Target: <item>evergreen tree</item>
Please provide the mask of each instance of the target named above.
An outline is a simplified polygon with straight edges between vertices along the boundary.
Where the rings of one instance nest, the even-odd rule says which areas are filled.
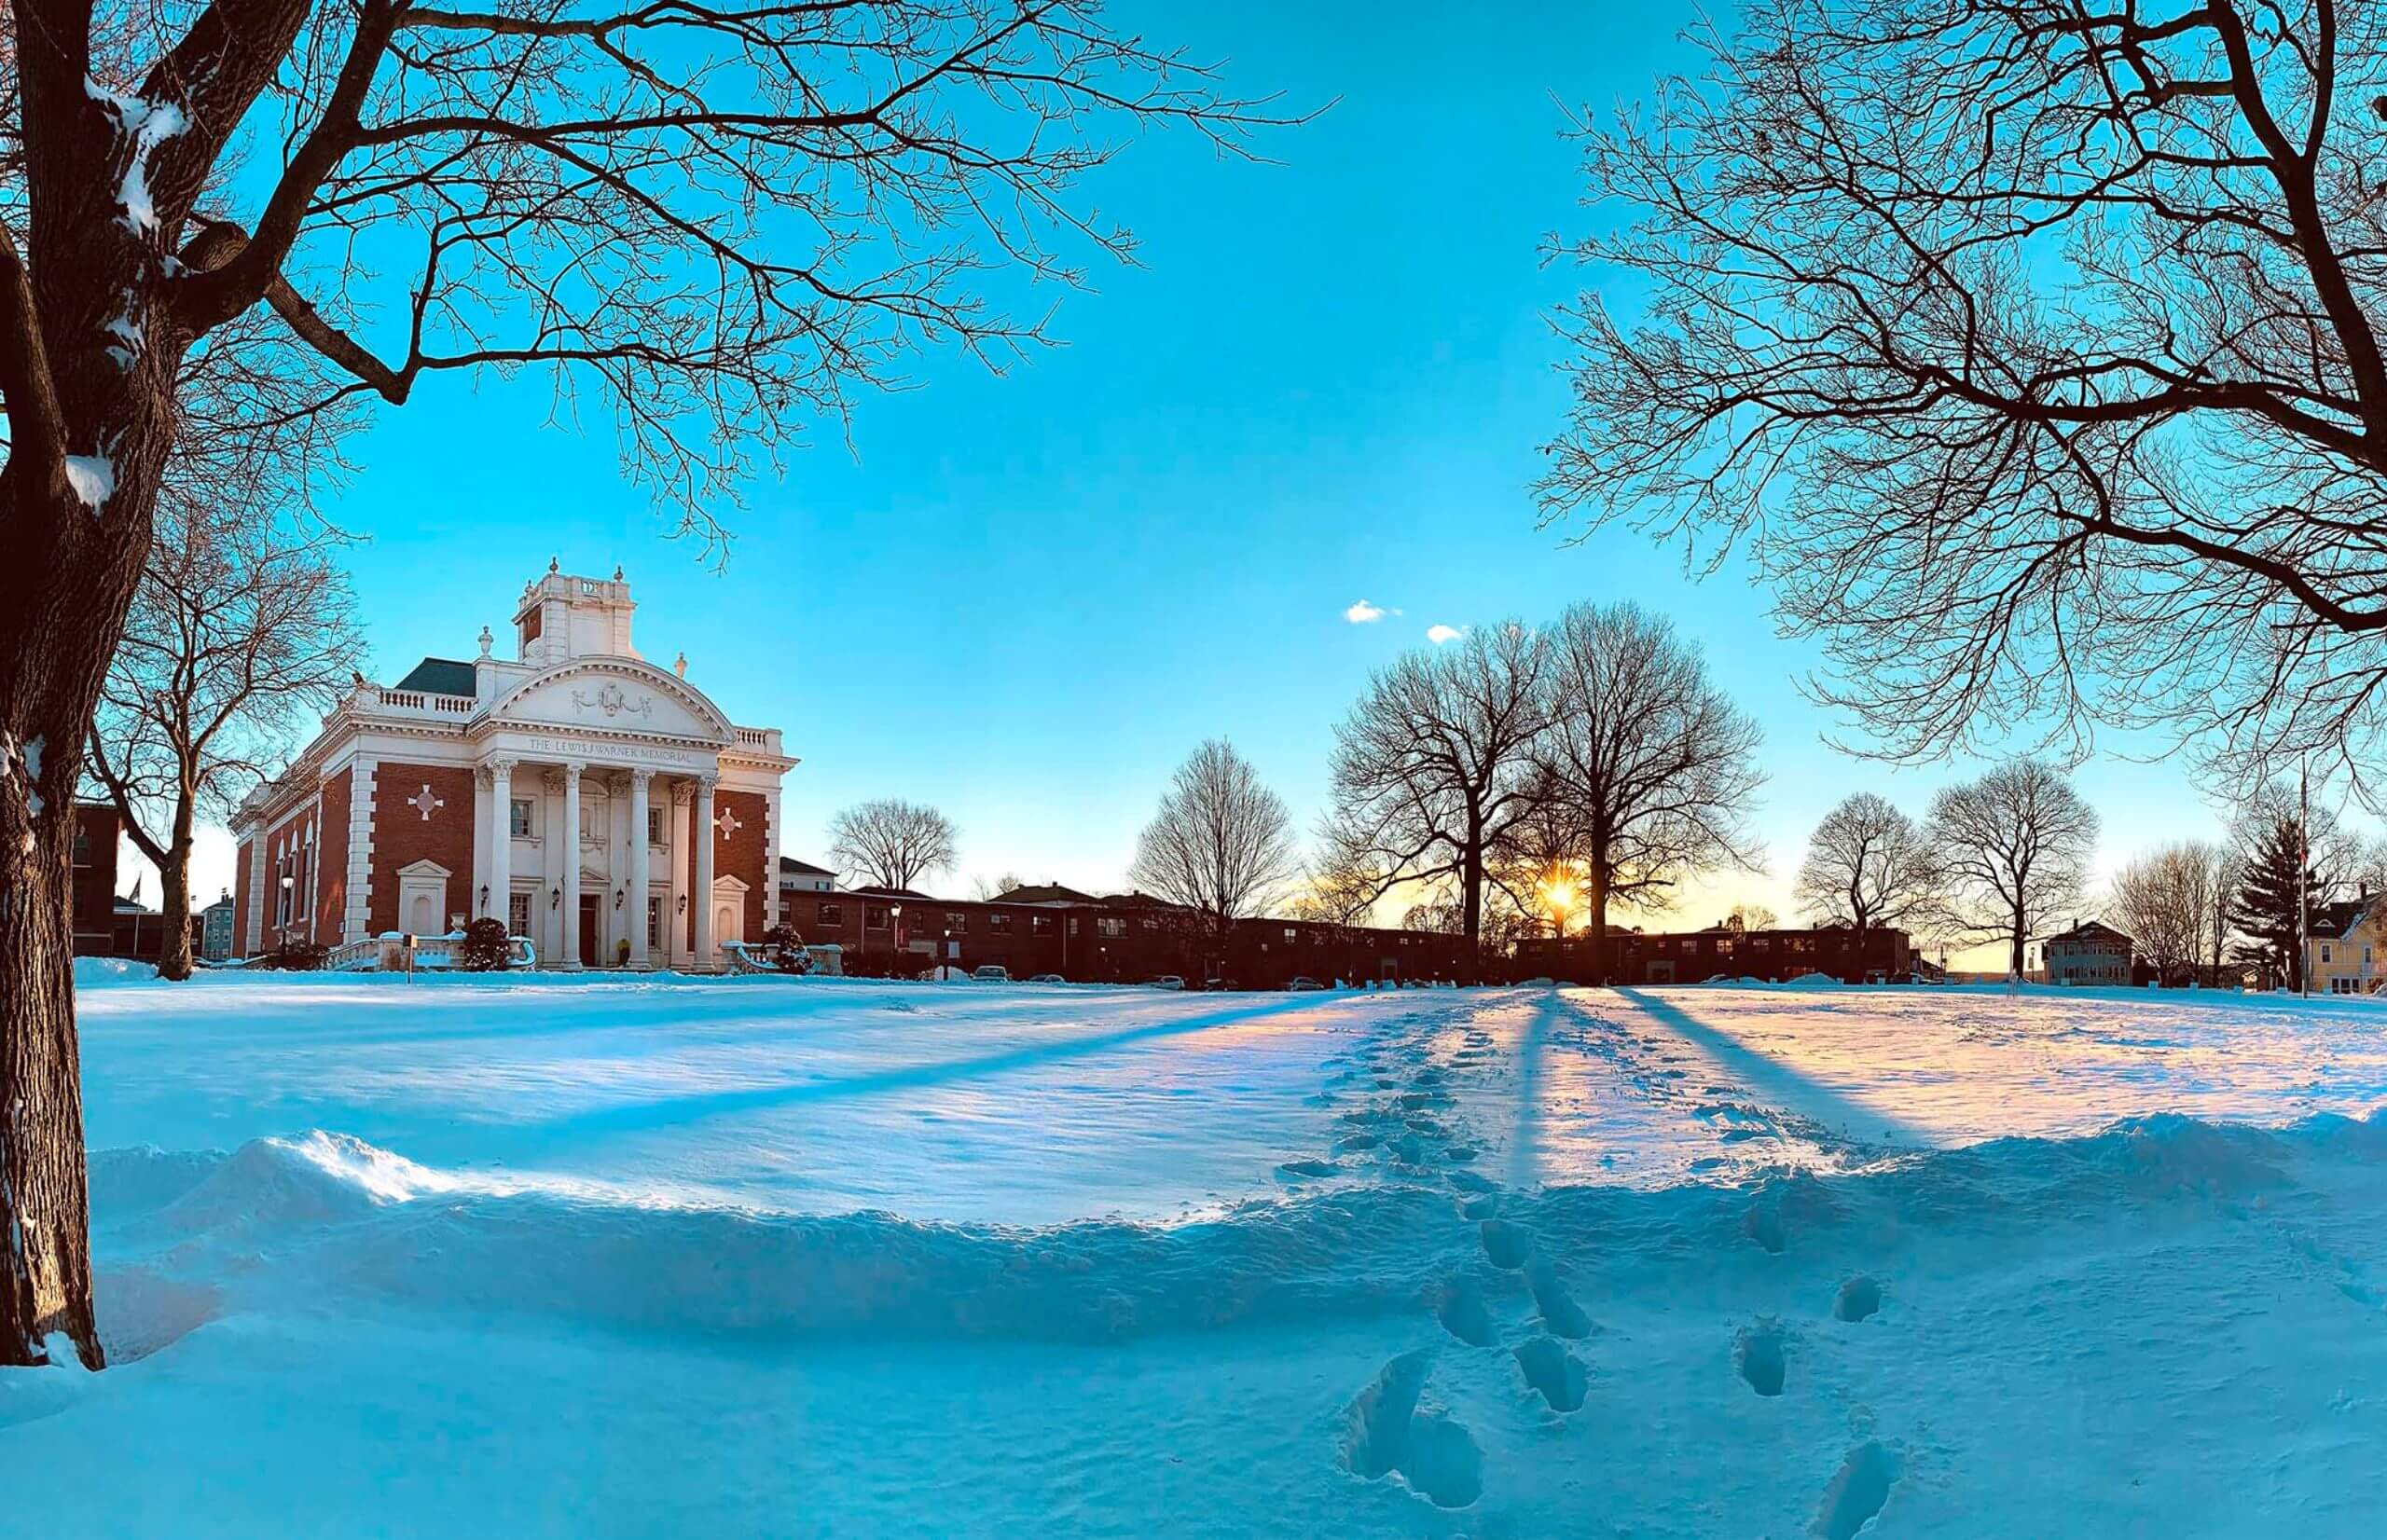
[[[2316,925],[2330,885],[2320,870],[2309,864],[2304,826],[2295,816],[2283,815],[2267,821],[2242,852],[2241,881],[2230,905],[2229,923],[2249,940],[2240,950],[2241,958],[2256,963],[2291,988],[2301,988],[2301,959],[2297,943],[2299,894],[2307,898],[2306,925]]]

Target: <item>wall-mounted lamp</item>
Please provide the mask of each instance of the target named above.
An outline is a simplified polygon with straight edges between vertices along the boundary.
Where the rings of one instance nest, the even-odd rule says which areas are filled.
[[[281,887],[287,894],[295,886],[295,876],[285,873],[280,879]]]
[[[551,887],[550,904],[551,911],[556,909],[559,906],[560,895],[559,886]]]
[[[626,897],[626,888],[618,887],[615,893],[614,907],[617,912],[624,907]]]
[[[683,914],[686,913],[688,905],[688,897],[683,893],[677,898],[677,912]]]
[[[478,891],[479,905],[485,912],[488,906],[490,896],[490,886],[483,883]]]

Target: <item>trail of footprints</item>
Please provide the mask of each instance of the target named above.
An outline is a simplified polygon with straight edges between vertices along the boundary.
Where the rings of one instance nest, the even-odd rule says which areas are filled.
[[[1557,1418],[1579,1412],[1588,1402],[1593,1372],[1567,1344],[1590,1339],[1596,1327],[1551,1259],[1536,1256],[1534,1235],[1523,1223],[1503,1216],[1497,1185],[1465,1167],[1478,1151],[1434,1114],[1456,1103],[1447,1087],[1450,1072],[1474,1067],[1496,1054],[1489,1034],[1470,1027],[1447,1069],[1428,1061],[1424,1040],[1376,1044],[1360,1053],[1361,1068],[1345,1076],[1388,1096],[1343,1116],[1349,1130],[1334,1143],[1336,1156],[1375,1156],[1412,1169],[1444,1163],[1442,1177],[1457,1192],[1460,1216],[1475,1225],[1483,1260],[1490,1269],[1520,1277],[1533,1306],[1532,1332],[1508,1348],[1521,1382]],[[1345,1408],[1342,1451],[1345,1467],[1365,1479],[1397,1478],[1426,1501],[1444,1509],[1470,1507],[1483,1492],[1483,1456],[1470,1431],[1429,1394],[1435,1350],[1424,1347],[1394,1357]],[[1850,1450],[1823,1490],[1810,1533],[1826,1540],[1854,1540],[1884,1506],[1901,1471],[1901,1454],[1895,1444],[1869,1438]],[[1790,1335],[1775,1316],[1761,1316],[1737,1332],[1731,1346],[1733,1369],[1755,1396],[1778,1398],[1790,1387]],[[1501,1337],[1483,1287],[1472,1277],[1446,1281],[1431,1297],[1436,1318],[1454,1341],[1468,1349],[1498,1350]],[[1842,1283],[1829,1312],[1839,1323],[1861,1323],[1880,1313],[1883,1295],[1877,1280],[1859,1273]],[[1773,1255],[1786,1251],[1789,1238],[1778,1205],[1759,1200],[1745,1215],[1741,1232],[1748,1243]],[[1345,1169],[1331,1162],[1295,1161],[1279,1170],[1299,1176],[1338,1175]],[[1387,1052],[1414,1066],[1407,1082],[1382,1071]]]

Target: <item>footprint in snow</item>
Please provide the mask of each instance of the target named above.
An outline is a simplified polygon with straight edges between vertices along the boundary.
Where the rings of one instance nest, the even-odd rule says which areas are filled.
[[[1538,1393],[1552,1411],[1567,1414],[1580,1409],[1587,1396],[1588,1375],[1583,1366],[1554,1339],[1546,1336],[1530,1339],[1513,1348],[1514,1356],[1528,1384]]]
[[[1430,1351],[1420,1349],[1392,1359],[1345,1409],[1342,1453],[1345,1467],[1363,1478],[1375,1479],[1398,1474],[1410,1488],[1440,1508],[1459,1508],[1473,1503],[1482,1493],[1482,1454],[1467,1429],[1442,1410],[1421,1401],[1431,1362]]]
[[[1859,1274],[1843,1281],[1836,1296],[1832,1313],[1835,1319],[1851,1323],[1864,1321],[1877,1313],[1882,1306],[1882,1291],[1879,1284],[1869,1275]]]
[[[1487,1258],[1497,1267],[1512,1270],[1523,1267],[1531,1255],[1532,1240],[1530,1232],[1516,1223],[1493,1217],[1483,1222],[1480,1232],[1482,1244]]]
[[[1740,1330],[1734,1343],[1734,1364],[1741,1376],[1760,1397],[1773,1397],[1783,1394],[1787,1372],[1783,1335],[1775,1320],[1762,1317],[1755,1326]]]

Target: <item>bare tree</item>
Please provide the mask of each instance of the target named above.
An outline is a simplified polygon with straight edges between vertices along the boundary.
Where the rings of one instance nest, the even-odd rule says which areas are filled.
[[[1359,924],[1370,913],[1380,896],[1373,874],[1352,852],[1336,844],[1330,833],[1308,863],[1300,890],[1288,908],[1293,917],[1313,923],[1346,927]]]
[[[958,831],[951,821],[935,808],[897,799],[876,799],[842,810],[831,820],[829,855],[850,883],[905,891],[930,873],[950,868],[958,856]]]
[[[1155,815],[1140,832],[1128,876],[1138,887],[1195,913],[1210,930],[1213,946],[1222,947],[1235,919],[1264,911],[1300,872],[1299,859],[1287,805],[1260,781],[1256,770],[1223,739],[1206,740],[1177,770]]]
[[[1566,801],[1581,832],[1593,978],[1605,977],[1607,916],[1612,906],[1644,911],[1666,908],[1686,873],[1723,866],[1756,870],[1759,849],[1745,817],[1764,779],[1755,763],[1760,730],[1709,681],[1703,656],[1664,621],[1631,604],[1585,604],[1567,609],[1553,630],[1547,726],[1537,741],[1538,769],[1552,795]]]
[[[162,524],[103,688],[90,746],[89,771],[117,804],[130,839],[159,868],[166,926],[159,969],[170,980],[189,976],[189,864],[196,820],[203,810],[225,819],[245,791],[263,778],[308,725],[350,688],[366,651],[348,581],[333,558],[329,537],[296,530],[237,502],[227,510],[186,509]]]
[[[987,901],[1025,886],[1025,882],[1014,873],[1007,871],[990,879],[983,875],[973,880],[972,890],[973,899],[979,901]]]
[[[1817,825],[1800,873],[1796,890],[1801,906],[1814,920],[1852,927],[1860,934],[1881,926],[1933,933],[1943,917],[1942,874],[1938,852],[1918,825],[1894,804],[1875,793],[1855,793],[1832,808]]]
[[[1532,747],[1545,722],[1544,681],[1550,654],[1541,633],[1516,621],[1475,628],[1455,642],[1409,653],[1378,674],[1336,732],[1330,820],[1333,839],[1373,875],[1377,897],[1404,883],[1452,884],[1460,905],[1463,935],[1481,942],[1488,863],[1511,827],[1534,808]]]
[[[2387,216],[2376,193],[2377,103],[2387,85],[2387,8],[2373,0],[1761,0],[1737,11],[1738,32],[1699,31],[1700,74],[1662,81],[1649,108],[1583,131],[1583,167],[1609,230],[1572,247],[1612,287],[1646,295],[1637,323],[1587,297],[1573,313],[1576,406],[1542,487],[1549,516],[1629,520],[1716,555],[1736,543],[1755,557],[1794,631],[1822,639],[1829,665],[1823,689],[1896,753],[1929,755],[2044,721],[2075,751],[2103,724],[2155,728],[2210,752],[2237,783],[2308,747],[2359,778],[2387,727],[2387,621],[2379,508],[2387,498]]]
[[[0,1362],[45,1362],[45,1336],[62,1331],[93,1366],[86,1189],[69,962],[72,806],[97,695],[145,564],[176,422],[176,380],[192,346],[261,306],[341,372],[345,400],[404,404],[428,378],[455,371],[547,369],[565,417],[587,400],[612,419],[627,472],[701,531],[751,472],[777,465],[808,422],[891,380],[922,343],[950,343],[999,367],[1043,339],[1042,321],[1015,322],[986,298],[989,269],[1074,284],[1074,251],[1126,255],[1131,239],[1076,202],[1071,189],[1139,126],[1186,124],[1234,154],[1264,111],[1223,95],[1200,62],[1111,29],[1089,0],[613,5],[536,0],[479,11],[381,0],[155,0],[102,9],[87,0],[18,0],[1,47],[0,380],[9,452],[0,481]],[[269,158],[236,179],[218,175],[236,143]]]
[[[2061,772],[2043,763],[2024,758],[2001,765],[1975,781],[1946,788],[1934,800],[1927,820],[1961,924],[1975,940],[2004,939],[2009,945],[2009,970],[2017,978],[2023,972],[2026,944],[2035,928],[2081,905],[2087,869],[2097,837],[2099,819]]]
[[[2223,929],[2231,895],[2220,886],[2221,865],[2216,848],[2205,843],[2190,841],[2167,846],[2134,858],[2117,873],[2112,887],[2109,921],[2131,934],[2137,949],[2164,983],[2171,983],[2194,974],[2218,925]]]
[[[1779,923],[1779,915],[1768,906],[1758,903],[1744,903],[1734,907],[1727,916],[1726,926],[1736,932],[1765,931],[1776,928]]]

